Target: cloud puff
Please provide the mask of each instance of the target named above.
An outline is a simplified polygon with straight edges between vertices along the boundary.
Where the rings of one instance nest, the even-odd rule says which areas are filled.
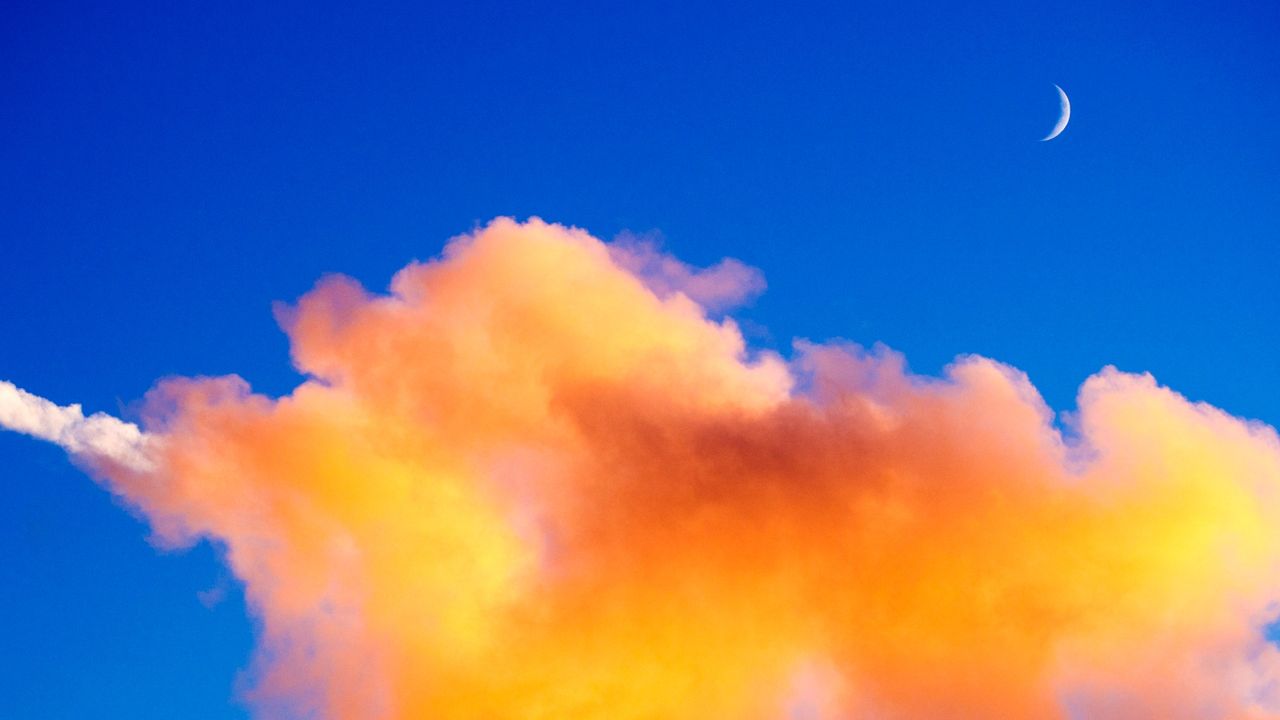
[[[309,378],[285,398],[262,397],[237,378],[163,381],[148,397],[144,417],[155,467],[149,474],[107,469],[107,483],[143,510],[173,543],[204,537],[222,543],[263,629],[250,700],[265,717],[393,718],[595,718],[1280,717],[1280,654],[1262,636],[1280,598],[1279,445],[1274,430],[1186,400],[1148,377],[1107,369],[1084,382],[1068,438],[1022,372],[983,357],[961,357],[939,379],[914,376],[891,350],[801,343],[790,360],[749,349],[731,319],[712,320],[704,303],[732,302],[760,289],[759,275],[730,264],[707,275],[648,249],[610,247],[577,229],[501,219],[451,242],[440,259],[405,267],[382,295],[332,276],[278,315],[291,340],[294,363]]]
[[[678,291],[709,311],[726,310],[739,305],[764,291],[766,281],[758,270],[731,258],[725,258],[710,268],[698,269],[662,252],[658,236],[623,233],[609,245],[610,258],[619,266],[642,280],[649,289],[663,299]]]
[[[6,381],[0,381],[0,426],[57,444],[70,453],[108,461],[139,470],[146,470],[150,466],[145,454],[143,434],[137,426],[99,412],[85,418],[79,404],[59,406],[50,401],[27,392]]]

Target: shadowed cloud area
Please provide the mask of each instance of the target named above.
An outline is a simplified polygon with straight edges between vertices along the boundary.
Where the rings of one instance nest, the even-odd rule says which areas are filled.
[[[1077,411],[1059,424],[1022,372],[986,358],[960,357],[939,379],[912,375],[890,349],[798,342],[790,359],[748,348],[733,321],[715,314],[764,289],[761,274],[732,260],[699,272],[635,237],[612,245],[559,225],[500,219],[449,244],[441,258],[400,270],[384,296],[337,275],[277,313],[306,381],[279,400],[255,394],[237,377],[163,380],[148,396],[142,414],[145,442],[122,424],[125,440],[63,443],[175,546],[207,538],[221,545],[262,627],[246,700],[262,717],[688,719],[1019,717],[1280,717],[1280,653],[1265,637],[1280,598],[1280,445],[1275,430],[1184,399],[1146,376],[1105,369],[1082,384]],[[29,413],[64,411],[11,387],[0,389],[4,424],[56,441],[81,435],[34,421]]]

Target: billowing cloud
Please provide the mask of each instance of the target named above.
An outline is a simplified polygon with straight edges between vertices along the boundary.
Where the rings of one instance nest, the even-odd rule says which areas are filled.
[[[175,544],[206,537],[220,543],[263,627],[250,701],[265,717],[603,719],[1280,717],[1280,652],[1263,637],[1280,599],[1280,443],[1273,429],[1188,401],[1146,376],[1106,369],[1084,383],[1066,437],[1024,374],[985,357],[961,357],[939,378],[914,376],[891,350],[800,343],[791,359],[749,349],[731,319],[710,320],[706,307],[759,291],[759,275],[733,264],[706,276],[651,249],[611,247],[576,229],[501,219],[451,242],[440,259],[402,269],[386,294],[371,293],[348,278],[331,277],[278,315],[291,340],[294,364],[310,378],[284,398],[261,397],[238,378],[164,380],[148,397],[143,414],[149,467],[107,463],[97,472]],[[97,444],[65,442],[72,452],[99,452]]]

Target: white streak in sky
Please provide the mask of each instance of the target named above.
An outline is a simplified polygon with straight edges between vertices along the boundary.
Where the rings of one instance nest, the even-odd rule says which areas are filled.
[[[46,399],[27,392],[6,381],[0,381],[0,427],[22,433],[57,444],[73,455],[110,460],[138,471],[148,471],[152,465],[145,450],[148,438],[138,426],[100,412],[85,418],[80,404],[60,406]]]

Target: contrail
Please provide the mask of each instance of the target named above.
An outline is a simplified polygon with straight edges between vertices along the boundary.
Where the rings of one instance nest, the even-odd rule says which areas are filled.
[[[7,381],[0,381],[0,426],[11,430],[55,443],[71,454],[89,458],[106,459],[136,471],[145,471],[151,468],[151,463],[146,453],[147,435],[137,426],[101,412],[86,417],[79,403],[63,406],[28,392]]]

